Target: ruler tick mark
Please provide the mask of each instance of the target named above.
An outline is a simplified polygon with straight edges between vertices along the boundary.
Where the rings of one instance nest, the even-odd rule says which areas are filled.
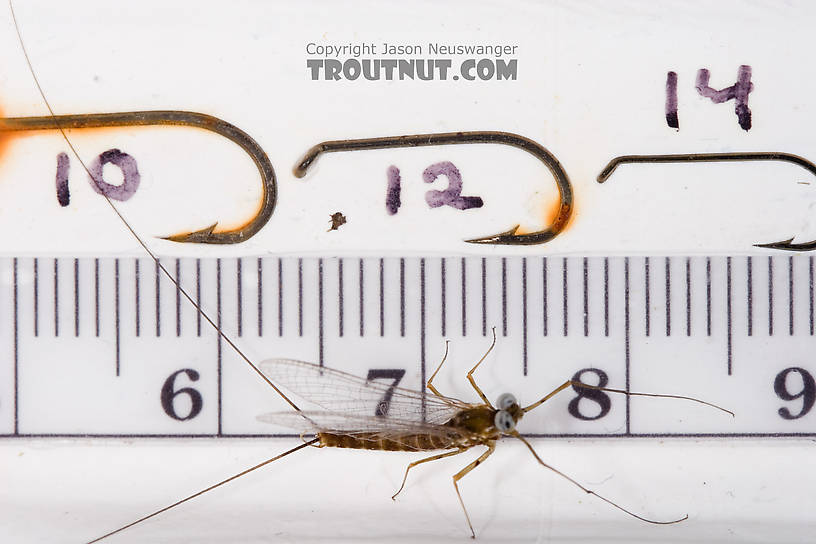
[[[523,349],[522,353],[523,367],[523,375],[526,376],[528,369],[528,308],[527,285],[527,258],[522,258],[521,264],[522,272],[521,276],[522,282],[522,343]]]
[[[284,329],[284,305],[283,303],[284,299],[283,295],[284,291],[283,268],[283,259],[278,257],[278,336],[282,338]]]
[[[221,436],[223,431],[222,422],[222,412],[223,374],[222,370],[223,354],[223,339],[221,334],[216,334],[217,366],[217,435]],[[217,330],[222,331],[222,303],[221,258],[216,258],[216,310]]]
[[[384,259],[380,257],[379,262],[379,328],[380,336],[383,337],[384,335],[384,315],[385,311],[384,296]]]
[[[115,325],[115,373],[117,377],[120,376],[120,294],[120,282],[119,259],[115,257],[114,262],[114,303]]]
[[[547,258],[543,256],[542,261],[542,328],[543,336],[548,336],[548,271]]]
[[[323,260],[321,257],[318,261],[318,362],[320,366],[324,366],[324,288],[323,265]],[[301,337],[302,335],[302,317],[301,319]]]
[[[80,310],[79,287],[80,282],[79,273],[79,259],[74,257],[74,334],[75,338],[79,336],[80,322]]]
[[[441,335],[446,336],[446,284],[446,258],[442,257],[440,260],[440,294],[441,292],[440,309]]]
[[[589,302],[588,283],[589,281],[588,258],[584,257],[583,260],[583,332],[586,338],[589,334]]]
[[[360,339],[365,335],[365,269],[364,265],[365,263],[361,257],[360,259],[358,271],[360,296]]]
[[[604,336],[609,336],[609,257],[604,257]]]
[[[691,315],[692,293],[691,270],[691,258],[687,257],[686,260],[686,275],[685,279],[686,283],[686,336],[691,337]]]
[[[768,326],[768,332],[769,336],[773,336],[774,322],[774,315],[773,308],[774,304],[773,281],[773,258],[769,256],[768,259]]]
[[[501,282],[502,296],[501,300],[502,306],[502,336],[507,337],[507,263],[507,258],[501,258]]]
[[[403,338],[405,335],[405,266],[405,259],[400,257],[400,334]]]
[[[18,282],[18,259],[14,257],[13,262],[13,363],[13,375],[14,391],[13,395],[14,411],[14,427],[13,431],[15,435],[19,435],[19,325]]]
[[[789,310],[788,314],[789,320],[789,335],[794,336],[794,275],[793,266],[794,262],[792,256],[789,256],[788,261],[788,302]]]
[[[726,258],[726,299],[727,327],[727,374],[732,376],[732,262],[730,256]]]
[[[298,335],[302,337],[303,335],[303,259],[298,257]]]
[[[487,295],[486,272],[486,258],[481,258],[481,293],[482,315],[482,335],[487,336]]]
[[[711,271],[711,258],[707,256],[706,261],[706,326],[707,336],[711,336],[712,332],[712,319],[711,310],[712,294]]]
[[[181,280],[181,270],[180,259],[176,257],[175,262],[175,271],[176,277],[178,284],[176,287],[176,336],[179,337],[181,336],[181,286],[180,288]]]
[[[650,337],[650,258],[645,256],[644,265],[644,286],[645,306],[644,310],[645,320],[645,335]]]
[[[155,337],[161,337],[161,318],[160,320],[161,313],[160,309],[161,293],[160,287],[161,283],[161,274],[160,276],[161,269],[160,260],[157,258],[154,271],[155,295]]]
[[[671,264],[670,257],[665,257],[665,298],[666,332],[666,336],[671,336]]]
[[[59,336],[59,274],[58,259],[55,257],[53,267],[54,291],[54,336],[57,337]]]
[[[461,267],[461,312],[462,334],[464,338],[467,334],[467,295],[466,264],[466,260],[463,256],[460,263]]]
[[[337,268],[338,274],[338,335],[342,338],[344,334],[344,298],[343,259],[338,257],[338,264]]]
[[[99,258],[94,258],[94,288],[95,310],[95,336],[100,337],[100,293],[99,270]]]
[[[135,333],[136,337],[140,337],[140,267],[139,260],[137,257],[134,261],[134,272],[135,312]]]
[[[746,277],[747,287],[747,335],[752,337],[753,329],[753,284],[752,257],[748,256],[746,263],[746,267],[747,279]]]
[[[196,303],[197,307],[201,307],[201,266],[200,259],[196,258]],[[201,335],[201,324],[202,312],[196,312],[197,326],[197,336],[200,337]]]
[[[420,258],[420,354],[421,378],[423,386],[422,391],[421,405],[423,422],[427,420],[426,391],[427,378],[426,373],[426,279],[425,258]]]
[[[810,255],[808,259],[809,267],[809,315],[810,335],[814,335],[814,257]]]
[[[38,265],[39,259],[34,257],[33,266],[33,300],[34,322],[34,336],[39,337],[39,269]]]
[[[257,323],[258,338],[263,336],[263,260],[259,257],[257,260]]]
[[[365,331],[364,326],[365,322],[364,317],[365,284],[364,263],[364,259],[360,257],[358,264],[358,279],[359,301],[359,336],[363,338]]]
[[[236,310],[237,330],[237,334],[240,338],[243,333],[243,281],[242,258],[238,257],[236,260]]]
[[[562,310],[563,312],[563,335],[564,337],[568,336],[568,307],[568,260],[565,256],[562,260],[562,278],[563,300],[562,302],[563,306]]]

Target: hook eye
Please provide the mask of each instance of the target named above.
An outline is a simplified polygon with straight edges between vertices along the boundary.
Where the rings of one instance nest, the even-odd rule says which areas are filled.
[[[533,155],[547,166],[554,177],[559,193],[559,206],[554,218],[549,226],[542,230],[518,235],[518,224],[506,231],[486,236],[465,240],[470,243],[509,245],[531,245],[544,243],[556,237],[565,227],[571,215],[573,207],[573,193],[568,177],[562,166],[552,153],[535,141],[513,133],[489,131],[420,134],[373,138],[326,141],[318,144],[309,149],[292,171],[297,178],[303,178],[309,168],[321,154],[333,152],[358,151],[392,148],[468,144],[490,144],[507,145],[521,149]]]
[[[680,163],[703,162],[740,162],[763,161],[780,161],[795,164],[807,170],[812,174],[816,175],[816,164],[800,156],[783,152],[739,152],[735,153],[676,154],[656,155],[630,155],[615,157],[604,167],[597,177],[598,183],[604,183],[612,175],[619,165],[624,164],[651,163]],[[791,238],[775,242],[760,244],[754,244],[755,247],[792,251],[807,251],[816,250],[816,240],[803,243],[793,243]]]
[[[268,221],[274,210],[276,199],[276,184],[273,166],[265,152],[247,133],[235,126],[219,118],[201,113],[175,110],[142,111],[8,118],[0,118],[0,133],[6,132],[114,127],[166,125],[192,127],[207,130],[223,136],[239,146],[251,157],[260,174],[262,189],[261,205],[255,215],[243,225],[231,230],[214,232],[217,222],[203,229],[164,237],[171,241],[185,243],[232,244],[243,242],[255,235]]]

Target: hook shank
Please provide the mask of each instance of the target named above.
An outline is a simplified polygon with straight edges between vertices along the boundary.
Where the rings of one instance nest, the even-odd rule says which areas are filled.
[[[239,228],[221,232],[212,232],[217,223],[200,230],[188,233],[172,235],[164,238],[172,241],[217,244],[231,244],[243,242],[257,233],[268,221],[274,210],[277,194],[274,170],[269,158],[257,142],[241,129],[217,117],[195,112],[172,110],[160,110],[156,111],[141,111],[29,117],[0,118],[0,132],[69,129],[104,128],[131,126],[153,126],[157,125],[186,126],[210,131],[228,139],[243,149],[255,163],[262,181],[262,195],[260,209],[253,218]]]
[[[527,245],[540,244],[551,240],[564,229],[571,215],[573,207],[573,195],[571,185],[565,171],[554,155],[535,141],[513,133],[493,131],[474,131],[407,135],[373,138],[326,141],[318,144],[309,149],[293,170],[295,176],[302,179],[310,167],[321,154],[334,152],[370,150],[392,148],[469,144],[492,144],[507,145],[521,149],[533,155],[546,165],[554,177],[559,193],[559,207],[555,217],[547,228],[531,233],[517,234],[518,225],[507,231],[466,241],[472,243],[512,245]]]
[[[629,163],[680,163],[703,162],[783,161],[796,164],[816,175],[816,165],[810,161],[800,156],[782,152],[740,152],[736,153],[716,153],[682,154],[644,155],[630,155],[615,157],[604,167],[597,177],[598,183],[604,183],[609,178],[619,165]]]
[[[781,161],[796,164],[816,176],[816,164],[800,156],[783,152],[739,152],[735,153],[672,154],[658,155],[630,155],[615,157],[604,167],[597,177],[598,183],[605,183],[619,165],[629,163],[681,163],[704,162],[733,162],[756,161]],[[816,250],[816,240],[800,243],[793,243],[793,237],[783,240],[761,244],[754,244],[755,247],[800,252]]]

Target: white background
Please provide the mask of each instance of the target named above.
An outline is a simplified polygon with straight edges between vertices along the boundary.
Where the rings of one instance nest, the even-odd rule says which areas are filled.
[[[238,149],[221,138],[184,129],[145,129],[69,135],[85,159],[116,146],[139,157],[144,182],[137,196],[120,208],[161,255],[347,254],[352,252],[570,254],[762,253],[752,243],[816,236],[810,213],[814,200],[812,175],[788,164],[622,166],[604,186],[593,181],[608,160],[622,154],[745,151],[784,151],[811,157],[816,79],[810,69],[814,10],[804,3],[730,2],[723,3],[569,2],[329,3],[141,3],[128,5],[88,2],[65,4],[26,2],[15,7],[35,70],[56,113],[178,108],[212,114],[242,127],[264,147],[276,169],[280,199],[273,218],[260,234],[241,247],[183,247],[151,238],[220,222],[240,224],[257,200],[257,173]],[[519,445],[508,444],[461,485],[477,532],[483,540],[809,541],[814,505],[810,441],[768,440],[756,441],[537,441],[536,446],[547,461],[638,513],[661,519],[690,514],[687,523],[656,528],[633,520],[542,471]],[[452,459],[418,470],[395,506],[388,500],[412,455],[309,450],[124,534],[118,541],[198,542],[333,540],[394,537],[408,541],[461,541],[469,536],[448,477],[465,463]],[[291,443],[179,441],[6,440],[0,443],[0,534],[10,542],[82,542],[283,450]],[[0,162],[0,250],[7,255],[139,255],[138,246],[72,163],[71,206],[58,209],[54,196],[54,156],[67,147],[57,134],[41,134],[5,141]],[[306,79],[306,43],[389,42],[518,43],[519,80],[512,82],[314,82]],[[524,248],[471,247],[460,240],[499,231],[518,223],[536,229],[555,192],[547,171],[526,153],[496,146],[365,152],[322,157],[304,181],[294,179],[290,169],[305,150],[322,140],[460,130],[504,130],[533,138],[556,154],[573,182],[577,213],[568,230],[548,245]],[[21,53],[7,9],[0,16],[0,107],[7,117],[46,113]],[[479,211],[427,210],[421,169],[440,160],[453,160],[464,174],[464,193],[481,195],[487,204]],[[713,88],[733,85],[740,63],[753,66],[753,128],[747,133],[738,127],[732,101],[720,106],[698,96],[693,86],[698,68],[710,68]],[[395,218],[384,213],[385,169],[393,163],[403,171],[403,207]],[[678,72],[680,132],[667,128],[663,115],[665,75],[670,69]],[[326,233],[329,213],[341,210],[350,222],[337,232]]]

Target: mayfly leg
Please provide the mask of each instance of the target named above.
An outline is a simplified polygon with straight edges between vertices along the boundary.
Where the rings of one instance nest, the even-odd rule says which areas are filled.
[[[414,467],[421,464],[449,457],[463,453],[469,449],[463,447],[456,450],[432,456],[416,461],[410,463],[406,469],[402,482],[399,488],[392,497],[394,501],[404,488],[407,481],[407,478],[410,470]]]
[[[476,364],[467,374],[467,378],[480,397],[488,406],[492,406],[486,396],[476,383],[472,375],[479,366],[486,358],[495,346],[496,342],[496,333],[495,326],[492,330],[493,334],[493,339],[491,345],[482,357]],[[434,395],[445,398],[436,388],[432,383],[432,382],[442,367],[448,357],[450,340],[445,340],[445,352],[442,360],[427,382],[427,386]]]
[[[684,521],[689,518],[687,514],[678,519],[666,521],[662,521],[652,520],[639,515],[619,505],[613,501],[584,486],[571,477],[543,461],[529,442],[520,435],[517,431],[513,431],[510,435],[522,441],[532,454],[539,464],[565,479],[586,493],[594,496],[610,505],[635,518],[644,522],[657,525],[669,525],[678,523]]]
[[[467,374],[467,379],[485,404],[492,407],[492,405],[486,396],[476,383],[473,374],[495,347],[497,339],[495,326],[492,329],[492,342],[490,346],[481,358]]]
[[[445,352],[443,357],[440,363],[427,382],[427,387],[432,393],[438,397],[444,398],[444,395],[441,394],[432,383],[434,379],[442,367],[448,357],[450,341],[446,339],[445,344]]]
[[[458,487],[458,481],[460,480],[490,456],[495,450],[495,443],[492,442],[487,444],[488,450],[483,453],[482,455],[452,477],[454,486],[461,505],[467,520],[473,538],[475,539],[475,532],[473,528],[472,523]]]

